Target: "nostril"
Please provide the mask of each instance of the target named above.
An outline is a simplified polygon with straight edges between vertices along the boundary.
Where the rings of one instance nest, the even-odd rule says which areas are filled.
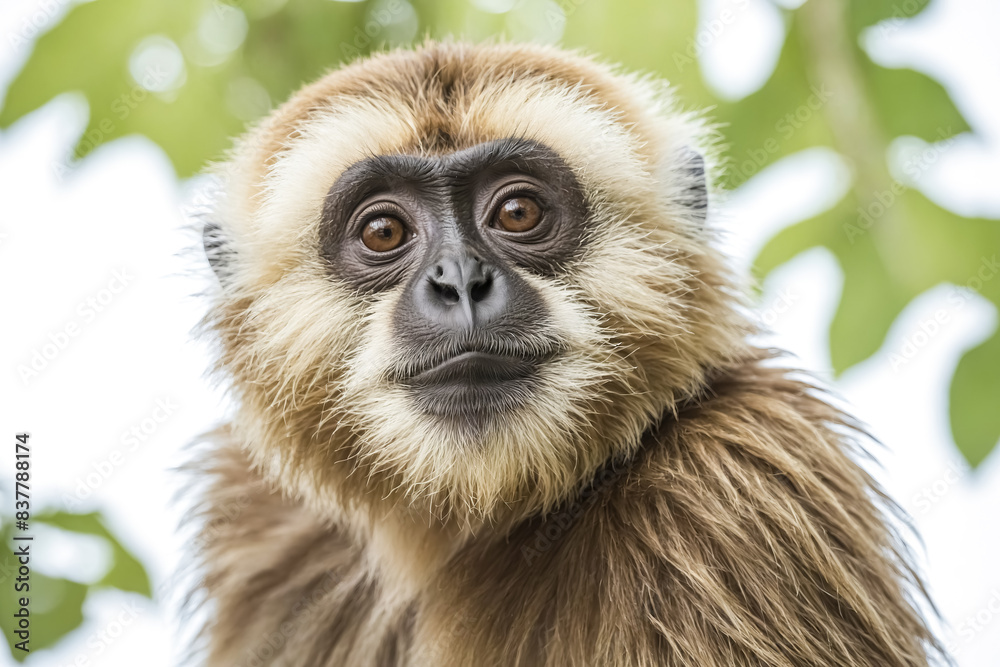
[[[436,278],[440,278],[444,275],[444,270],[442,266],[441,265],[437,265],[434,270],[434,274]]]
[[[460,296],[457,289],[455,287],[448,285],[444,285],[431,281],[431,286],[436,295],[441,299],[441,301],[449,305],[457,304],[460,300]]]
[[[473,302],[480,302],[487,298],[490,292],[492,286],[493,280],[490,275],[486,275],[483,279],[476,281],[472,286],[470,292],[470,297]]]

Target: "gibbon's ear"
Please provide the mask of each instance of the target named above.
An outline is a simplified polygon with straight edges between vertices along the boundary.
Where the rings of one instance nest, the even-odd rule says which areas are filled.
[[[678,202],[690,210],[691,217],[698,225],[703,227],[707,219],[708,207],[708,194],[704,160],[701,154],[689,148],[683,148],[681,156],[681,166],[679,170],[679,175],[684,185]]]
[[[210,265],[220,281],[223,279],[226,272],[228,256],[229,252],[224,239],[220,225],[216,222],[212,220],[206,220],[203,229],[203,247]]]

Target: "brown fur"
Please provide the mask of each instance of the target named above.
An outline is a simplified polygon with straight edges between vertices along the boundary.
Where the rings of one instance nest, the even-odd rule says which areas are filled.
[[[706,149],[706,132],[694,117],[676,112],[667,90],[556,49],[503,45],[480,47],[432,44],[355,63],[306,88],[252,132],[219,171],[226,188],[218,213],[227,247],[227,273],[205,326],[219,338],[221,372],[230,379],[239,408],[231,426],[215,434],[203,509],[202,590],[214,606],[208,630],[208,665],[924,665],[941,652],[914,606],[925,595],[883,513],[892,507],[851,457],[860,453],[859,432],[808,385],[793,379],[745,342],[750,327],[710,236],[677,201],[685,186],[684,148]],[[556,280],[524,274],[544,297],[567,352],[547,365],[532,404],[476,432],[456,431],[420,414],[385,378],[392,360],[389,318],[399,291],[363,298],[335,283],[319,259],[317,233],[322,195],[339,172],[364,155],[394,152],[437,153],[509,136],[525,136],[549,144],[570,164],[589,197],[587,253]]]

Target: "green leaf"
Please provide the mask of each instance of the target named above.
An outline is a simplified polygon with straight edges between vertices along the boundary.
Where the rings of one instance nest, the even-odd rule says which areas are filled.
[[[830,327],[830,356],[835,373],[841,374],[848,368],[877,352],[896,317],[914,296],[895,280],[880,256],[876,235],[864,233],[851,248],[837,242],[833,248],[844,274],[844,283],[840,301]]]
[[[930,142],[940,141],[970,129],[965,119],[953,103],[942,85],[923,74],[909,69],[891,69],[882,67],[865,58],[859,58],[865,73],[864,82],[871,101],[878,115],[878,120],[885,137],[892,138],[904,135],[912,135]]]
[[[34,520],[72,532],[94,535],[102,538],[108,542],[112,549],[112,566],[104,576],[95,586],[106,586],[151,597],[152,591],[148,576],[140,562],[129,550],[124,547],[105,525],[99,513],[75,514],[63,512],[35,515]]]
[[[839,374],[877,352],[894,320],[913,298],[941,282],[969,285],[1000,306],[1000,281],[974,281],[980,267],[988,267],[992,257],[991,249],[1000,249],[1000,221],[964,218],[940,208],[917,191],[897,183],[894,190],[881,191],[862,201],[854,190],[832,209],[816,217],[782,230],[762,248],[755,263],[757,275],[762,278],[780,265],[811,247],[823,244],[834,253],[844,273],[844,286],[838,308],[831,324],[830,349],[834,371]]]
[[[283,102],[292,92],[339,64],[350,61],[386,44],[387,31],[378,23],[367,24],[365,20],[368,3],[292,0],[279,12],[250,22],[249,29],[241,54],[243,71],[239,74],[251,77],[263,85],[275,103]]]
[[[66,635],[80,626],[83,621],[83,604],[88,591],[88,586],[66,579],[48,577],[34,569],[30,560],[27,566],[32,567],[30,574],[30,590],[16,591],[14,586],[20,564],[10,547],[13,542],[9,528],[11,522],[6,522],[8,529],[2,531],[2,542],[0,546],[0,572],[4,583],[0,589],[0,626],[12,657],[18,662],[23,662],[30,654],[14,648],[19,639],[14,633],[19,619],[13,615],[21,609],[18,600],[21,596],[29,597],[30,650],[35,651],[54,645]],[[34,542],[24,542],[32,551],[36,548]]]
[[[755,265],[760,278],[806,249],[822,244],[833,252],[844,271],[844,288],[830,330],[830,353],[835,372],[840,373],[877,352],[897,315],[914,297],[942,282],[969,285],[1000,307],[1000,281],[977,281],[973,278],[1000,246],[1000,222],[981,219],[967,219],[940,208],[911,186],[892,180],[885,159],[890,140],[908,134],[938,143],[970,128],[942,86],[923,74],[911,70],[886,68],[872,62],[858,45],[858,30],[888,19],[885,29],[896,29],[904,18],[920,11],[925,3],[851,2],[847,17],[850,35],[832,34],[837,12],[812,0],[792,15],[791,27],[777,69],[761,90],[736,103],[720,107],[720,116],[730,121],[734,166],[730,183],[739,183],[777,159],[808,145],[827,144],[842,152],[856,169],[853,189],[830,211],[781,231],[761,250]],[[952,426],[957,445],[975,466],[995,446],[998,433],[995,418],[996,381],[982,372],[985,362],[998,363],[993,347],[988,345],[969,353],[976,362],[961,361],[952,389]],[[760,151],[774,118],[793,108],[805,91],[823,87],[816,77],[821,71],[830,78],[831,100],[774,150]],[[837,83],[860,83],[860,94]],[[919,178],[921,170],[904,169],[908,177]],[[947,150],[947,141],[937,145],[938,150]],[[817,47],[816,37],[827,39]],[[974,391],[983,388],[982,399]]]
[[[566,7],[567,20],[563,41],[565,46],[599,54],[601,58],[622,64],[628,69],[655,73],[680,89],[685,104],[693,106],[713,104],[714,100],[705,86],[698,65],[698,49],[695,39],[698,22],[698,5],[694,0],[650,3],[645,0],[572,0],[559,4]]]
[[[852,34],[858,34],[862,29],[884,21],[888,23],[890,28],[895,27],[904,21],[917,15],[929,4],[930,0],[851,0],[848,4],[848,15]]]
[[[86,96],[91,111],[86,130],[74,153],[81,158],[100,144],[131,133],[153,129],[139,121],[144,107],[168,104],[138,85],[129,74],[129,58],[142,39],[155,33],[178,42],[193,28],[194,8],[201,3],[197,0],[180,0],[175,3],[163,3],[152,0],[101,0],[75,5],[57,26],[39,38],[27,63],[9,88],[0,117],[0,127],[5,127],[62,93],[79,90]],[[161,136],[170,134],[160,129]]]
[[[803,39],[793,17],[789,31],[773,73],[761,89],[734,103],[720,104],[712,115],[724,125],[723,133],[730,147],[729,154],[730,164],[724,185],[731,188],[739,186],[778,160],[810,147],[835,144],[833,135],[823,111],[831,92],[824,82],[813,83],[805,68],[806,56],[803,50]]]
[[[761,280],[776,268],[803,252],[818,245],[825,246],[833,252],[844,273],[844,284],[837,310],[831,323],[830,340],[831,363],[838,374],[875,353],[879,348],[894,319],[911,298],[887,273],[876,246],[876,237],[869,233],[865,220],[859,218],[854,195],[849,194],[835,206],[813,218],[791,226],[778,233],[762,248],[755,263],[755,272]]]
[[[735,188],[776,161],[807,148],[820,145],[840,148],[830,123],[828,102],[843,95],[832,83],[820,80],[808,66],[813,55],[808,48],[809,38],[803,31],[796,16],[791,14],[789,31],[774,72],[761,89],[737,102],[720,104],[713,115],[725,125],[724,133],[730,145],[730,166],[725,185]],[[904,135],[913,135],[932,143],[971,129],[940,84],[921,73],[908,69],[890,69],[874,64],[853,41],[851,48],[859,68],[860,82],[876,115],[876,121],[885,141]]]
[[[28,62],[11,85],[0,115],[0,127],[5,127],[64,92],[81,91],[91,108],[88,124],[73,154],[80,159],[99,145],[130,134],[143,134],[157,143],[170,157],[179,175],[188,176],[202,169],[207,161],[220,158],[234,136],[242,132],[247,116],[238,117],[232,93],[234,85],[247,81],[260,83],[273,100],[283,100],[291,91],[343,59],[355,33],[351,30],[363,21],[364,6],[353,3],[294,1],[278,14],[263,15],[251,22],[245,44],[220,65],[199,64],[198,23],[206,14],[240,10],[204,0],[181,0],[167,4],[156,0],[101,0],[75,5],[60,24],[39,39]],[[138,84],[129,72],[129,60],[139,43],[154,34],[173,41],[185,56],[185,82],[176,90],[154,94]],[[380,44],[379,40],[366,37],[364,51]],[[159,71],[149,70],[150,77],[163,76]]]
[[[30,589],[16,592],[14,585],[20,564],[9,545],[27,544],[32,551],[38,547],[35,541],[16,542],[12,539],[10,519],[5,518],[4,530],[0,531],[0,578],[3,584],[0,588],[0,625],[13,658],[22,663],[28,655],[14,648],[15,613],[20,607],[17,600],[22,596],[29,597],[30,641],[29,648],[33,651],[52,646],[83,623],[83,606],[88,593],[95,588],[110,587],[151,597],[149,580],[142,565],[111,533],[98,513],[76,514],[65,512],[51,512],[34,515],[31,520],[72,532],[97,536],[108,542],[112,549],[113,559],[112,566],[101,580],[92,585],[77,582],[67,579],[48,576],[38,571],[30,559]]]
[[[812,218],[786,227],[773,236],[759,252],[752,268],[759,283],[774,270],[804,251],[816,246],[833,246],[832,235],[839,229],[840,223],[848,214],[847,206],[849,200],[845,198],[829,209]]]
[[[997,372],[1000,367],[1000,329],[986,341],[966,353],[959,362],[951,385],[950,396],[950,412],[953,437],[959,449],[972,467],[978,466],[997,445],[1000,435],[1000,379]]]

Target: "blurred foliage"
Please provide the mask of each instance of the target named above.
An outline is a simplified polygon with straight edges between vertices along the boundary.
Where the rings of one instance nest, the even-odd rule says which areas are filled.
[[[23,662],[30,654],[13,648],[12,641],[18,641],[14,634],[16,619],[13,614],[19,607],[17,599],[22,596],[30,598],[30,648],[32,652],[54,645],[63,637],[80,626],[84,619],[83,607],[88,595],[93,591],[110,588],[152,597],[150,582],[144,568],[132,553],[122,545],[106,526],[99,513],[76,514],[65,512],[49,512],[31,516],[30,523],[33,527],[40,523],[73,534],[94,536],[110,549],[110,563],[106,572],[96,581],[82,582],[60,577],[51,577],[39,572],[36,565],[38,548],[45,543],[37,539],[19,542],[14,540],[14,523],[11,517],[3,517],[3,526],[0,531],[0,625],[12,656],[17,662]],[[27,564],[30,569],[29,591],[16,592],[13,583],[18,576],[19,562],[12,549],[28,543],[31,555]],[[29,531],[23,535],[33,535],[34,531]]]
[[[920,72],[878,66],[860,45],[865,30],[893,31],[924,9],[926,0],[809,0],[796,10],[779,9],[787,29],[774,71],[760,89],[739,100],[725,99],[704,83],[698,61],[701,46],[746,8],[748,0],[733,0],[726,15],[700,17],[696,0],[288,0],[95,0],[75,3],[38,41],[22,70],[10,86],[0,113],[0,127],[6,127],[60,94],[75,91],[85,95],[91,115],[73,157],[82,158],[102,143],[131,134],[145,135],[164,148],[181,178],[197,173],[209,160],[220,158],[233,137],[300,86],[338,64],[387,46],[412,43],[426,36],[544,41],[582,48],[633,69],[651,72],[674,83],[686,107],[711,109],[729,146],[726,186],[735,188],[778,160],[808,148],[825,145],[840,154],[852,169],[852,186],[842,200],[821,214],[780,231],[761,251],[755,266],[760,278],[807,249],[822,245],[831,251],[844,271],[844,290],[830,329],[830,353],[837,374],[866,359],[880,348],[892,323],[912,298],[943,282],[974,291],[1000,307],[1000,283],[993,257],[1000,248],[1000,225],[997,221],[965,218],[938,206],[921,193],[915,182],[927,165],[918,160],[901,166],[909,181],[894,180],[886,153],[894,139],[908,135],[933,144],[933,151],[946,150],[950,138],[970,129],[942,86]],[[1000,437],[1000,335],[1000,331],[962,357],[950,386],[951,428],[959,450],[974,467],[984,460]],[[149,594],[140,565],[107,533],[97,516],[52,515],[50,522],[67,530],[99,535],[113,545],[116,564],[100,584]],[[52,580],[51,590],[65,599],[66,614],[50,627],[65,632],[79,624],[85,586],[65,580]],[[955,290],[959,304],[971,293]]]
[[[942,282],[971,287],[995,304],[1000,304],[1000,282],[977,277],[1000,246],[1000,225],[991,220],[963,218],[932,203],[912,184],[893,180],[885,155],[891,141],[903,135],[938,143],[970,129],[940,84],[915,70],[882,68],[858,45],[864,29],[892,31],[924,9],[927,0],[811,0],[795,11],[782,10],[788,30],[774,73],[760,89],[737,102],[721,99],[705,85],[698,66],[699,44],[712,40],[714,30],[736,19],[747,1],[735,0],[728,16],[710,17],[699,28],[697,0],[411,0],[331,1],[327,0],[100,0],[74,5],[63,19],[38,39],[30,59],[11,86],[0,115],[3,128],[61,93],[80,90],[92,111],[75,155],[80,158],[102,143],[137,132],[153,139],[167,152],[181,177],[192,175],[221,154],[246,124],[331,67],[385,46],[410,43],[424,36],[553,41],[601,54],[632,69],[653,72],[675,84],[688,107],[710,107],[730,146],[727,185],[736,187],[777,160],[813,146],[828,146],[841,153],[854,168],[853,188],[836,207],[782,231],[761,251],[756,267],[761,277],[806,249],[820,244],[831,250],[845,272],[844,292],[831,327],[830,347],[834,370],[840,373],[875,353],[898,314],[916,295]],[[971,465],[983,461],[1000,436],[1000,380],[984,370],[1000,368],[1000,333],[963,357],[952,384],[951,409],[954,438]],[[926,165],[916,163],[906,170],[917,177]]]
[[[782,10],[788,30],[774,73],[760,89],[737,102],[721,99],[705,85],[698,66],[699,44],[713,35],[710,20],[699,29],[697,0],[442,0],[371,0],[360,2],[321,0],[234,0],[227,4],[211,0],[98,0],[75,5],[57,25],[38,39],[31,57],[11,86],[0,114],[0,127],[5,127],[63,92],[81,91],[92,112],[75,154],[79,158],[102,143],[137,132],[154,140],[167,152],[181,177],[192,175],[222,152],[247,123],[332,66],[384,47],[430,37],[533,39],[584,48],[631,68],[653,72],[675,84],[688,107],[711,107],[731,149],[727,185],[736,187],[777,160],[813,146],[829,146],[854,166],[854,186],[841,202],[822,214],[781,231],[762,251],[755,266],[761,277],[806,249],[820,245],[830,248],[845,272],[844,291],[831,327],[830,347],[834,370],[840,373],[877,352],[897,315],[915,296],[942,282],[971,287],[995,304],[1000,304],[1000,281],[979,278],[980,269],[989,274],[993,252],[1000,247],[1000,225],[991,220],[963,218],[934,204],[911,184],[893,180],[885,155],[892,140],[903,135],[939,143],[970,129],[941,85],[915,70],[882,68],[858,44],[865,29],[894,30],[924,8],[927,0],[811,0],[795,11]],[[962,358],[951,387],[951,410],[954,439],[971,465],[980,463],[1000,438],[1000,379],[985,370],[1000,368],[1000,333],[995,335]],[[914,163],[906,170],[917,177],[926,165]],[[728,11],[738,13],[747,3],[737,0]]]

